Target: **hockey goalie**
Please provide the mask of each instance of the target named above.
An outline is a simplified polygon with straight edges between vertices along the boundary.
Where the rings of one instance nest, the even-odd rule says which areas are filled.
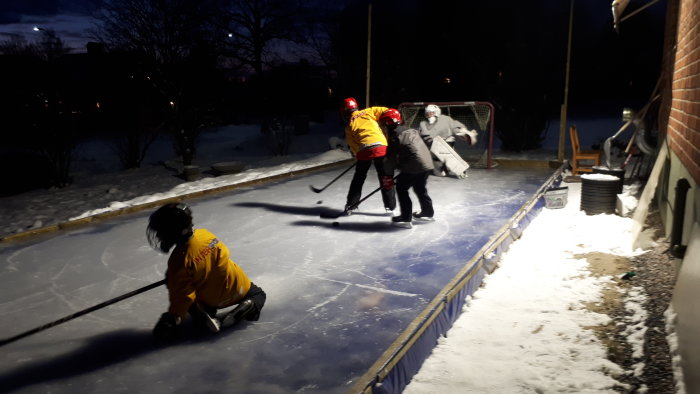
[[[457,137],[472,145],[476,144],[478,135],[476,131],[468,129],[464,124],[454,119],[447,115],[442,115],[440,109],[437,105],[431,104],[426,106],[425,111],[426,120],[420,121],[420,132],[423,139],[430,148],[435,160],[435,167],[434,174],[438,176],[443,176],[450,175],[465,179],[467,170],[469,166],[453,149]]]

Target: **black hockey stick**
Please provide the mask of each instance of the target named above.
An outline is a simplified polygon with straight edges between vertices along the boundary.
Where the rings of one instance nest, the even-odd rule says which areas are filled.
[[[147,291],[165,284],[165,279],[114,298],[91,307],[62,318],[25,332],[6,339],[0,340],[0,346],[2,346],[33,334],[40,332],[76,318],[105,307],[125,299]]]
[[[332,184],[349,171],[356,166],[357,162],[354,162],[350,167],[345,170],[339,175],[322,188],[317,188],[312,185],[309,185],[310,189],[316,193],[319,193],[323,191]]]
[[[338,213],[322,212],[320,215],[321,218],[335,219],[336,218],[347,215],[349,210],[345,208],[345,210]],[[382,189],[381,185],[380,187],[374,190],[366,196],[360,199],[356,205],[357,206]],[[395,181],[398,175],[393,178]]]

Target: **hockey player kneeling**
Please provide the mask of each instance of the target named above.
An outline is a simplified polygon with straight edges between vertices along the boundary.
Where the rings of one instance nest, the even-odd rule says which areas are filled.
[[[170,304],[167,312],[162,314],[153,331],[155,338],[160,341],[171,341],[177,338],[180,326],[189,312],[194,325],[215,333],[223,327],[229,327],[242,320],[257,321],[266,300],[266,293],[251,281],[240,267],[230,259],[229,250],[226,245],[207,229],[193,229],[191,209],[183,203],[170,203],[161,207],[150,216],[147,232],[149,243],[157,250],[167,253],[174,247],[169,257],[166,278]],[[229,312],[217,317],[217,310],[237,305]]]

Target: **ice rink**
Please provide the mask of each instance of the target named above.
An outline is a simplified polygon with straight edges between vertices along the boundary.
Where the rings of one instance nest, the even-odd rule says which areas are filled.
[[[200,335],[186,325],[182,341],[164,348],[152,343],[151,329],[167,305],[167,292],[163,286],[2,347],[0,360],[0,391],[36,393],[117,392],[175,393],[180,392],[311,393],[346,393],[427,304],[549,178],[553,169],[499,167],[488,170],[470,168],[467,179],[429,177],[428,188],[435,204],[436,222],[417,223],[409,230],[390,226],[378,193],[361,205],[359,213],[334,219],[319,218],[320,213],[343,208],[350,173],[320,194],[309,191],[309,185],[324,186],[339,173],[338,168],[189,201],[197,228],[208,228],[230,247],[232,257],[267,294],[267,302],[258,322],[247,322],[216,335]],[[146,241],[145,230],[150,210],[74,229],[0,245],[0,286],[0,337],[7,338],[162,279],[168,257],[153,250]],[[365,195],[377,187],[376,175],[371,170],[363,190]]]

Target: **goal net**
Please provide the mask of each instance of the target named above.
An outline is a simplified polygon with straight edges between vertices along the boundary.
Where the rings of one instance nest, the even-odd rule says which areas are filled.
[[[401,103],[398,108],[406,125],[411,128],[420,130],[420,122],[426,120],[424,110],[427,105],[432,104],[439,106],[443,115],[447,115],[462,123],[470,130],[474,130],[478,133],[477,144],[471,145],[458,138],[454,147],[455,151],[474,168],[491,168],[495,166],[492,157],[494,114],[493,105],[488,102],[471,101],[473,102],[411,102]]]

